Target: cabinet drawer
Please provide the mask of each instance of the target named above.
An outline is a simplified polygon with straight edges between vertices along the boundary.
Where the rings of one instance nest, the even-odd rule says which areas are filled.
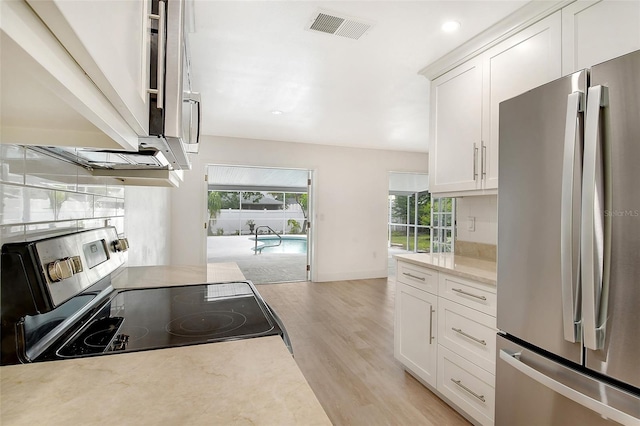
[[[440,298],[438,309],[439,327],[438,331],[439,343],[487,371],[495,375],[496,318],[482,313],[446,299]]]
[[[440,344],[438,350],[438,366],[437,389],[446,397],[482,425],[493,425],[495,408],[495,376],[457,355]]]
[[[438,292],[439,296],[443,297],[494,317],[496,316],[496,306],[497,302],[495,286],[481,283],[441,273],[439,276],[439,287]]]
[[[398,261],[397,266],[397,281],[425,291],[427,291],[433,294],[437,294],[438,288],[438,272],[430,269],[405,262]]]

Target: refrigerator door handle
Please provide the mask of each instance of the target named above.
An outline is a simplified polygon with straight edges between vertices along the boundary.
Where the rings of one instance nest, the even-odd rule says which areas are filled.
[[[605,214],[603,156],[600,140],[600,111],[608,102],[608,92],[606,87],[598,85],[588,88],[585,128],[584,166],[582,198],[581,242],[581,259],[583,338],[585,347],[592,350],[597,350],[603,348],[604,338],[604,328],[598,328],[598,317],[604,312],[598,312],[598,307],[606,306],[608,282],[604,275],[604,230]]]
[[[520,360],[521,352],[510,353],[501,348],[499,355],[500,359],[523,374],[555,392],[583,406],[596,412],[604,417],[615,421],[625,425],[638,425],[638,419],[628,414],[597,400],[590,397],[548,376]]]
[[[562,312],[564,339],[573,343],[580,341],[581,334],[578,307],[578,301],[579,263],[577,262],[579,245],[577,241],[579,234],[573,232],[574,224],[574,215],[579,207],[574,208],[574,201],[580,192],[578,188],[574,188],[580,177],[581,173],[580,162],[582,158],[581,144],[576,140],[579,116],[583,109],[583,92],[574,92],[568,95],[565,129],[564,151],[562,175],[561,220],[560,224]]]

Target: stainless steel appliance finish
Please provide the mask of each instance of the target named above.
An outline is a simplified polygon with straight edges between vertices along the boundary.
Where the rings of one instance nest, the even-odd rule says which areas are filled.
[[[500,107],[500,138],[501,142],[500,153],[500,180],[498,249],[500,256],[498,265],[499,291],[498,328],[514,336],[527,336],[526,340],[541,348],[558,354],[576,363],[581,362],[581,344],[564,340],[563,333],[561,246],[560,240],[561,230],[563,163],[565,119],[567,96],[575,91],[586,90],[586,71],[556,81],[502,103]],[[579,186],[581,172],[579,166],[573,168],[570,178]],[[579,236],[579,227],[573,226],[570,245],[575,249],[579,247],[574,238]],[[574,256],[570,264],[576,277],[578,257]],[[576,294],[577,284],[574,280],[568,293],[571,298]],[[514,310],[507,301],[527,301]],[[573,222],[579,224],[578,216],[573,214]],[[579,189],[576,188],[574,199],[579,197]],[[532,111],[535,106],[539,106],[540,110]],[[558,309],[550,309],[550,304]]]
[[[75,296],[89,289],[124,264],[126,258],[124,253],[128,244],[121,243],[114,226],[53,237],[31,242],[6,244],[2,246],[1,269],[2,278],[0,282],[1,298],[1,364],[14,363],[26,358],[28,352],[39,352],[40,345],[28,345],[24,324],[37,322],[36,318],[49,318],[50,327],[41,330],[39,341],[49,341],[56,328],[61,330],[69,326],[70,318],[75,317],[74,313],[64,307],[65,303]],[[84,297],[85,301],[88,302],[95,297]],[[74,302],[66,306],[75,306]]]
[[[52,307],[56,307],[87,288],[98,280],[114,271],[125,262],[124,252],[126,248],[120,246],[120,242],[125,240],[118,238],[115,228],[110,227],[91,230],[57,238],[35,242],[33,247],[40,264],[48,266],[42,273],[44,283],[50,295]],[[76,263],[70,269],[69,273],[60,277],[52,276],[52,268],[61,263]]]
[[[604,424],[611,419],[624,424],[640,424],[640,303],[640,193],[636,170],[640,160],[640,55],[638,51],[559,79],[500,104],[500,189],[498,205],[498,301],[497,324],[504,338],[499,338],[496,380],[496,421],[497,425],[550,424]],[[615,395],[623,395],[632,402],[617,404]],[[584,384],[583,377],[589,377],[589,385]],[[531,368],[523,367],[518,358]],[[547,363],[563,367],[547,367]]]
[[[638,424],[637,416],[639,410],[637,396],[593,378],[517,344],[498,335],[497,342],[498,359],[504,367],[496,377],[496,400],[499,407],[510,409],[499,409],[496,413],[495,425],[595,425]]]
[[[164,79],[157,82],[158,91],[162,91],[163,96],[152,97],[150,112],[150,138],[140,138],[141,146],[154,146],[158,148],[157,144],[166,142],[172,154],[171,164],[177,169],[190,169],[191,165],[187,155],[187,147],[193,152],[199,141],[201,109],[200,111],[200,95],[192,91],[190,75],[190,59],[184,30],[185,0],[161,0],[152,2],[162,11],[166,6],[166,49],[161,49],[163,40],[159,39],[157,43],[158,48],[154,50],[153,43],[151,52],[152,62],[152,76],[157,62],[159,70],[164,67],[165,74]],[[164,65],[162,55],[163,51],[166,52]],[[193,111],[194,104],[197,108],[197,112]]]
[[[592,110],[587,110],[587,126],[593,125],[596,133],[590,139],[586,134],[585,144],[597,142],[603,151],[604,207],[595,216],[603,219],[604,238],[594,247],[593,254],[594,261],[593,266],[601,276],[600,281],[587,281],[585,268],[590,267],[583,255],[583,297],[582,304],[585,338],[587,367],[640,388],[640,315],[640,192],[638,167],[640,163],[640,51],[594,67],[591,73],[591,87],[588,96],[592,96],[599,85],[605,88],[603,106],[595,104]],[[594,151],[593,146],[585,146],[585,164],[589,159],[589,153]],[[583,214],[592,214],[590,209],[583,207]],[[594,178],[587,175],[585,167],[585,180]]]

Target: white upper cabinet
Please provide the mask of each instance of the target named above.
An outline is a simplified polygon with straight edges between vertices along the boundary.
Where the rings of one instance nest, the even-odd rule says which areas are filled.
[[[495,193],[498,186],[498,155],[499,103],[503,101],[561,76],[561,14],[559,11],[537,22],[488,49],[481,54],[433,80],[431,86],[430,176],[430,189],[432,193],[452,195],[478,195]]]
[[[0,121],[2,129],[0,142],[14,144],[76,146],[135,150],[138,146],[138,134],[90,78],[27,3],[21,0],[0,1],[0,42],[2,46],[0,50],[2,68]],[[86,19],[91,22],[98,20],[99,14],[94,10]],[[101,37],[108,38],[110,34],[102,34]]]
[[[566,75],[636,50],[640,49],[640,1],[628,1],[605,0],[601,1],[578,1],[569,5],[562,10],[562,41],[563,55],[562,74]]]
[[[149,110],[147,90],[149,86],[149,49],[148,1],[115,1],[99,0],[95,1],[61,0],[46,1],[36,0],[27,0],[29,4],[64,47],[98,87],[136,133],[141,136],[148,136],[149,118]]]
[[[481,148],[482,131],[482,62],[479,58],[462,65],[433,81],[431,88],[431,94],[430,167],[430,191],[434,193],[442,192],[476,190],[479,186],[478,156]]]
[[[483,188],[488,189],[498,188],[499,103],[546,83],[561,77],[561,12],[556,13],[536,23],[503,42],[483,53],[484,63],[483,147],[480,156],[480,166]]]

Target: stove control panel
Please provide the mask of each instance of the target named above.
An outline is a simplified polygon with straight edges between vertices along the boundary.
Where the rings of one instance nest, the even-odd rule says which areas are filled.
[[[45,285],[46,294],[41,297],[47,300],[47,309],[53,309],[109,275],[124,264],[126,260],[123,242],[119,243],[120,251],[116,247],[118,242],[127,239],[119,238],[115,227],[103,227],[44,239],[33,242],[37,263]]]

